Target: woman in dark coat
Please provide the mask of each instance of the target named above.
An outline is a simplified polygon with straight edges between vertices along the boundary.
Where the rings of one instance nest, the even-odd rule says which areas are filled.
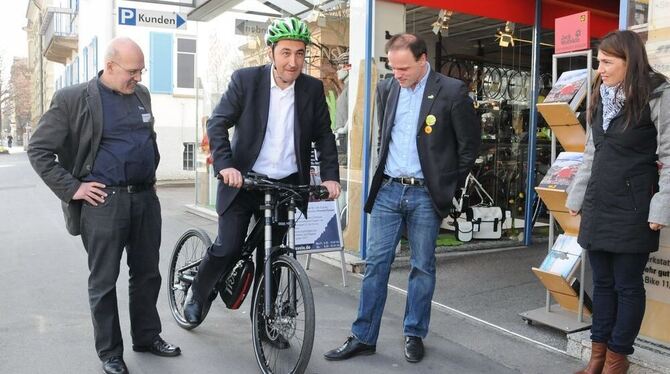
[[[593,313],[591,333],[592,353],[589,363],[579,374],[626,373],[629,365],[627,355],[633,353],[633,344],[643,321],[646,299],[643,274],[650,253],[658,250],[660,230],[670,223],[670,86],[666,77],[652,69],[648,61],[644,44],[634,31],[616,31],[604,36],[598,50],[599,76],[594,86],[584,161],[570,188],[566,205],[572,215],[582,214],[578,242],[587,252],[593,272]]]

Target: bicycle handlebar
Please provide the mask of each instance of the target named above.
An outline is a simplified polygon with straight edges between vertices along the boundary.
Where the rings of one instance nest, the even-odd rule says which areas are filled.
[[[243,178],[244,179],[242,188],[247,189],[256,189],[263,190],[267,189],[291,192],[298,195],[301,193],[309,193],[310,196],[320,200],[326,199],[330,196],[328,189],[322,185],[294,185],[271,180],[267,177],[263,175],[249,174]],[[217,179],[222,180],[221,174],[217,175]]]

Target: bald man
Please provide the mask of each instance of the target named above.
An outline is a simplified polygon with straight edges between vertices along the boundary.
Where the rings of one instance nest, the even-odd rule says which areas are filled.
[[[106,51],[104,69],[88,82],[64,88],[55,93],[48,111],[42,116],[29,144],[28,155],[33,168],[61,201],[68,232],[73,235],[80,235],[88,256],[89,277],[88,282],[89,301],[92,316],[96,349],[105,373],[128,373],[123,358],[123,345],[120,327],[115,285],[120,271],[120,259],[125,248],[129,270],[129,305],[133,350],[164,356],[180,355],[179,347],[167,343],[160,337],[161,325],[156,306],[161,280],[158,264],[161,235],[161,209],[155,190],[155,173],[159,160],[150,95],[146,87],[139,84],[145,71],[144,56],[139,46],[129,38],[118,38],[111,41]]]

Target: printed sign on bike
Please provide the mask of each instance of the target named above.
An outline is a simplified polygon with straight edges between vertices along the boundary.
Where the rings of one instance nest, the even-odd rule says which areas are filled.
[[[343,246],[342,234],[336,201],[315,201],[309,203],[308,207],[307,218],[301,214],[296,214],[295,249],[299,251],[325,250],[329,249],[340,250]]]

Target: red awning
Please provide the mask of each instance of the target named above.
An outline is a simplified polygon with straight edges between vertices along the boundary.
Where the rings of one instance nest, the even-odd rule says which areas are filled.
[[[457,12],[529,25],[534,25],[534,8],[535,0],[447,0],[388,0],[393,2],[418,5],[439,9],[445,9]],[[619,2],[610,0],[542,0],[542,27],[546,29],[553,29],[555,18],[585,11],[591,11],[591,37],[596,38],[601,37],[611,31],[618,29],[619,7]]]

